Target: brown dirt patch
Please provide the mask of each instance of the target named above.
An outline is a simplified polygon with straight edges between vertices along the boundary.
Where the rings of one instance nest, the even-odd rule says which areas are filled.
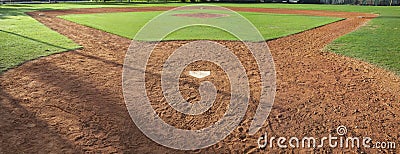
[[[85,152],[170,153],[183,153],[185,152],[167,148],[153,142],[140,132],[130,118],[124,103],[122,95],[121,78],[124,55],[130,43],[128,39],[90,28],[57,18],[56,15],[80,13],[148,11],[167,10],[171,8],[148,7],[150,8],[114,8],[78,9],[59,11],[31,12],[30,15],[52,29],[72,39],[83,46],[83,49],[53,55],[28,62],[1,75],[0,82],[0,151],[5,153],[26,152],[55,152],[60,153]],[[259,132],[252,136],[247,135],[246,130],[251,120],[250,116],[255,110],[256,103],[252,103],[241,126],[221,142],[208,148],[191,152],[225,153],[230,152],[303,152],[307,151],[324,152],[344,151],[359,152],[365,151],[373,153],[380,151],[373,149],[331,149],[327,148],[313,149],[279,149],[275,148],[263,150],[257,149],[257,138],[267,130],[270,136],[296,137],[312,136],[319,137],[334,134],[337,126],[342,125],[348,126],[348,136],[369,136],[377,141],[394,141],[400,144],[400,97],[400,81],[398,76],[364,62],[322,51],[323,47],[336,38],[352,31],[370,19],[357,16],[375,17],[371,14],[317,11],[250,8],[230,8],[236,11],[250,11],[276,13],[286,13],[342,17],[348,19],[321,27],[268,42],[275,62],[277,74],[277,94],[273,108],[267,121]],[[164,42],[160,51],[167,51],[186,43],[185,41]],[[237,52],[241,47],[240,42],[218,41]],[[251,75],[251,66],[246,72]],[[166,55],[160,52],[160,57]],[[38,16],[41,12],[45,16]],[[161,87],[149,87],[157,89]]]

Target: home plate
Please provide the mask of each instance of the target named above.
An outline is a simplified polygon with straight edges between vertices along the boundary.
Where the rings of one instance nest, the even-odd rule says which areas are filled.
[[[211,72],[209,71],[189,71],[189,75],[190,75],[197,78],[203,78],[209,76]]]

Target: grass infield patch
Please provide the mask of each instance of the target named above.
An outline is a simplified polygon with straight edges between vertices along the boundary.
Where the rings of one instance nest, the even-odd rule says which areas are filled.
[[[266,41],[268,40],[300,32],[333,22],[340,20],[342,18],[323,17],[298,15],[276,14],[245,12],[238,12],[244,17],[254,24]],[[150,20],[163,12],[124,12],[122,13],[111,13],[89,14],[80,14],[60,16],[61,18],[75,22],[84,25],[132,39],[139,30]],[[205,26],[191,26],[176,31],[167,36],[164,40],[195,40],[199,39],[204,40],[238,40],[234,36],[222,30],[216,28]],[[184,17],[173,17],[176,18],[186,18]]]

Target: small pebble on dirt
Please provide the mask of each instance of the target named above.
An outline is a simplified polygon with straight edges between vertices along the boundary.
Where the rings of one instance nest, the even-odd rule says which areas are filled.
[[[242,140],[246,139],[246,134],[241,134],[239,137],[240,140]]]

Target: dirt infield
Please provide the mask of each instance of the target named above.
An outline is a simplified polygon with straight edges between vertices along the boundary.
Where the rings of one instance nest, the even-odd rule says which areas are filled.
[[[182,153],[186,152],[166,148],[148,139],[135,125],[129,116],[123,100],[121,76],[124,56],[131,40],[57,18],[57,15],[82,13],[152,11],[170,10],[166,7],[149,7],[147,8],[105,8],[34,12],[28,14],[32,17],[54,30],[68,37],[83,46],[82,49],[53,55],[28,62],[1,75],[0,82],[0,153],[40,152],[69,153],[75,152],[130,153]],[[243,11],[345,17],[344,20],[297,34],[267,42],[273,55],[277,73],[277,93],[274,105],[267,121],[259,132],[252,136],[247,135],[246,131],[251,121],[251,116],[257,104],[251,103],[243,122],[235,131],[221,142],[206,149],[191,151],[195,153],[212,152],[224,153],[233,152],[254,152],[289,151],[301,152],[310,151],[323,152],[347,151],[358,152],[376,152],[381,150],[360,148],[348,149],[335,148],[299,149],[278,149],[277,147],[260,150],[257,146],[257,139],[267,131],[269,136],[296,137],[312,136],[319,137],[335,134],[337,126],[344,125],[348,130],[347,136],[368,136],[377,141],[393,141],[400,144],[400,80],[398,76],[364,62],[323,51],[324,46],[336,38],[354,30],[376,16],[371,14],[278,9],[245,8],[230,8],[236,11]],[[153,58],[163,58],[172,50],[188,42],[186,41],[162,42]],[[180,124],[187,122],[187,117],[172,117],[161,109],[160,114],[165,121],[183,120]],[[217,41],[235,51],[241,50],[241,43],[232,41]],[[202,119],[213,121],[218,119],[219,110],[216,115],[194,119],[197,123],[207,125]],[[204,68],[220,69],[210,64],[200,63]],[[147,76],[155,85],[159,85],[157,77]],[[253,74],[251,62],[246,69],[248,75]],[[159,91],[160,86],[155,86],[147,90]],[[183,94],[197,93],[188,88]],[[256,100],[257,89],[252,89]],[[257,84],[257,72],[253,77]],[[399,148],[393,152],[400,152]],[[194,100],[199,98],[186,98]]]

